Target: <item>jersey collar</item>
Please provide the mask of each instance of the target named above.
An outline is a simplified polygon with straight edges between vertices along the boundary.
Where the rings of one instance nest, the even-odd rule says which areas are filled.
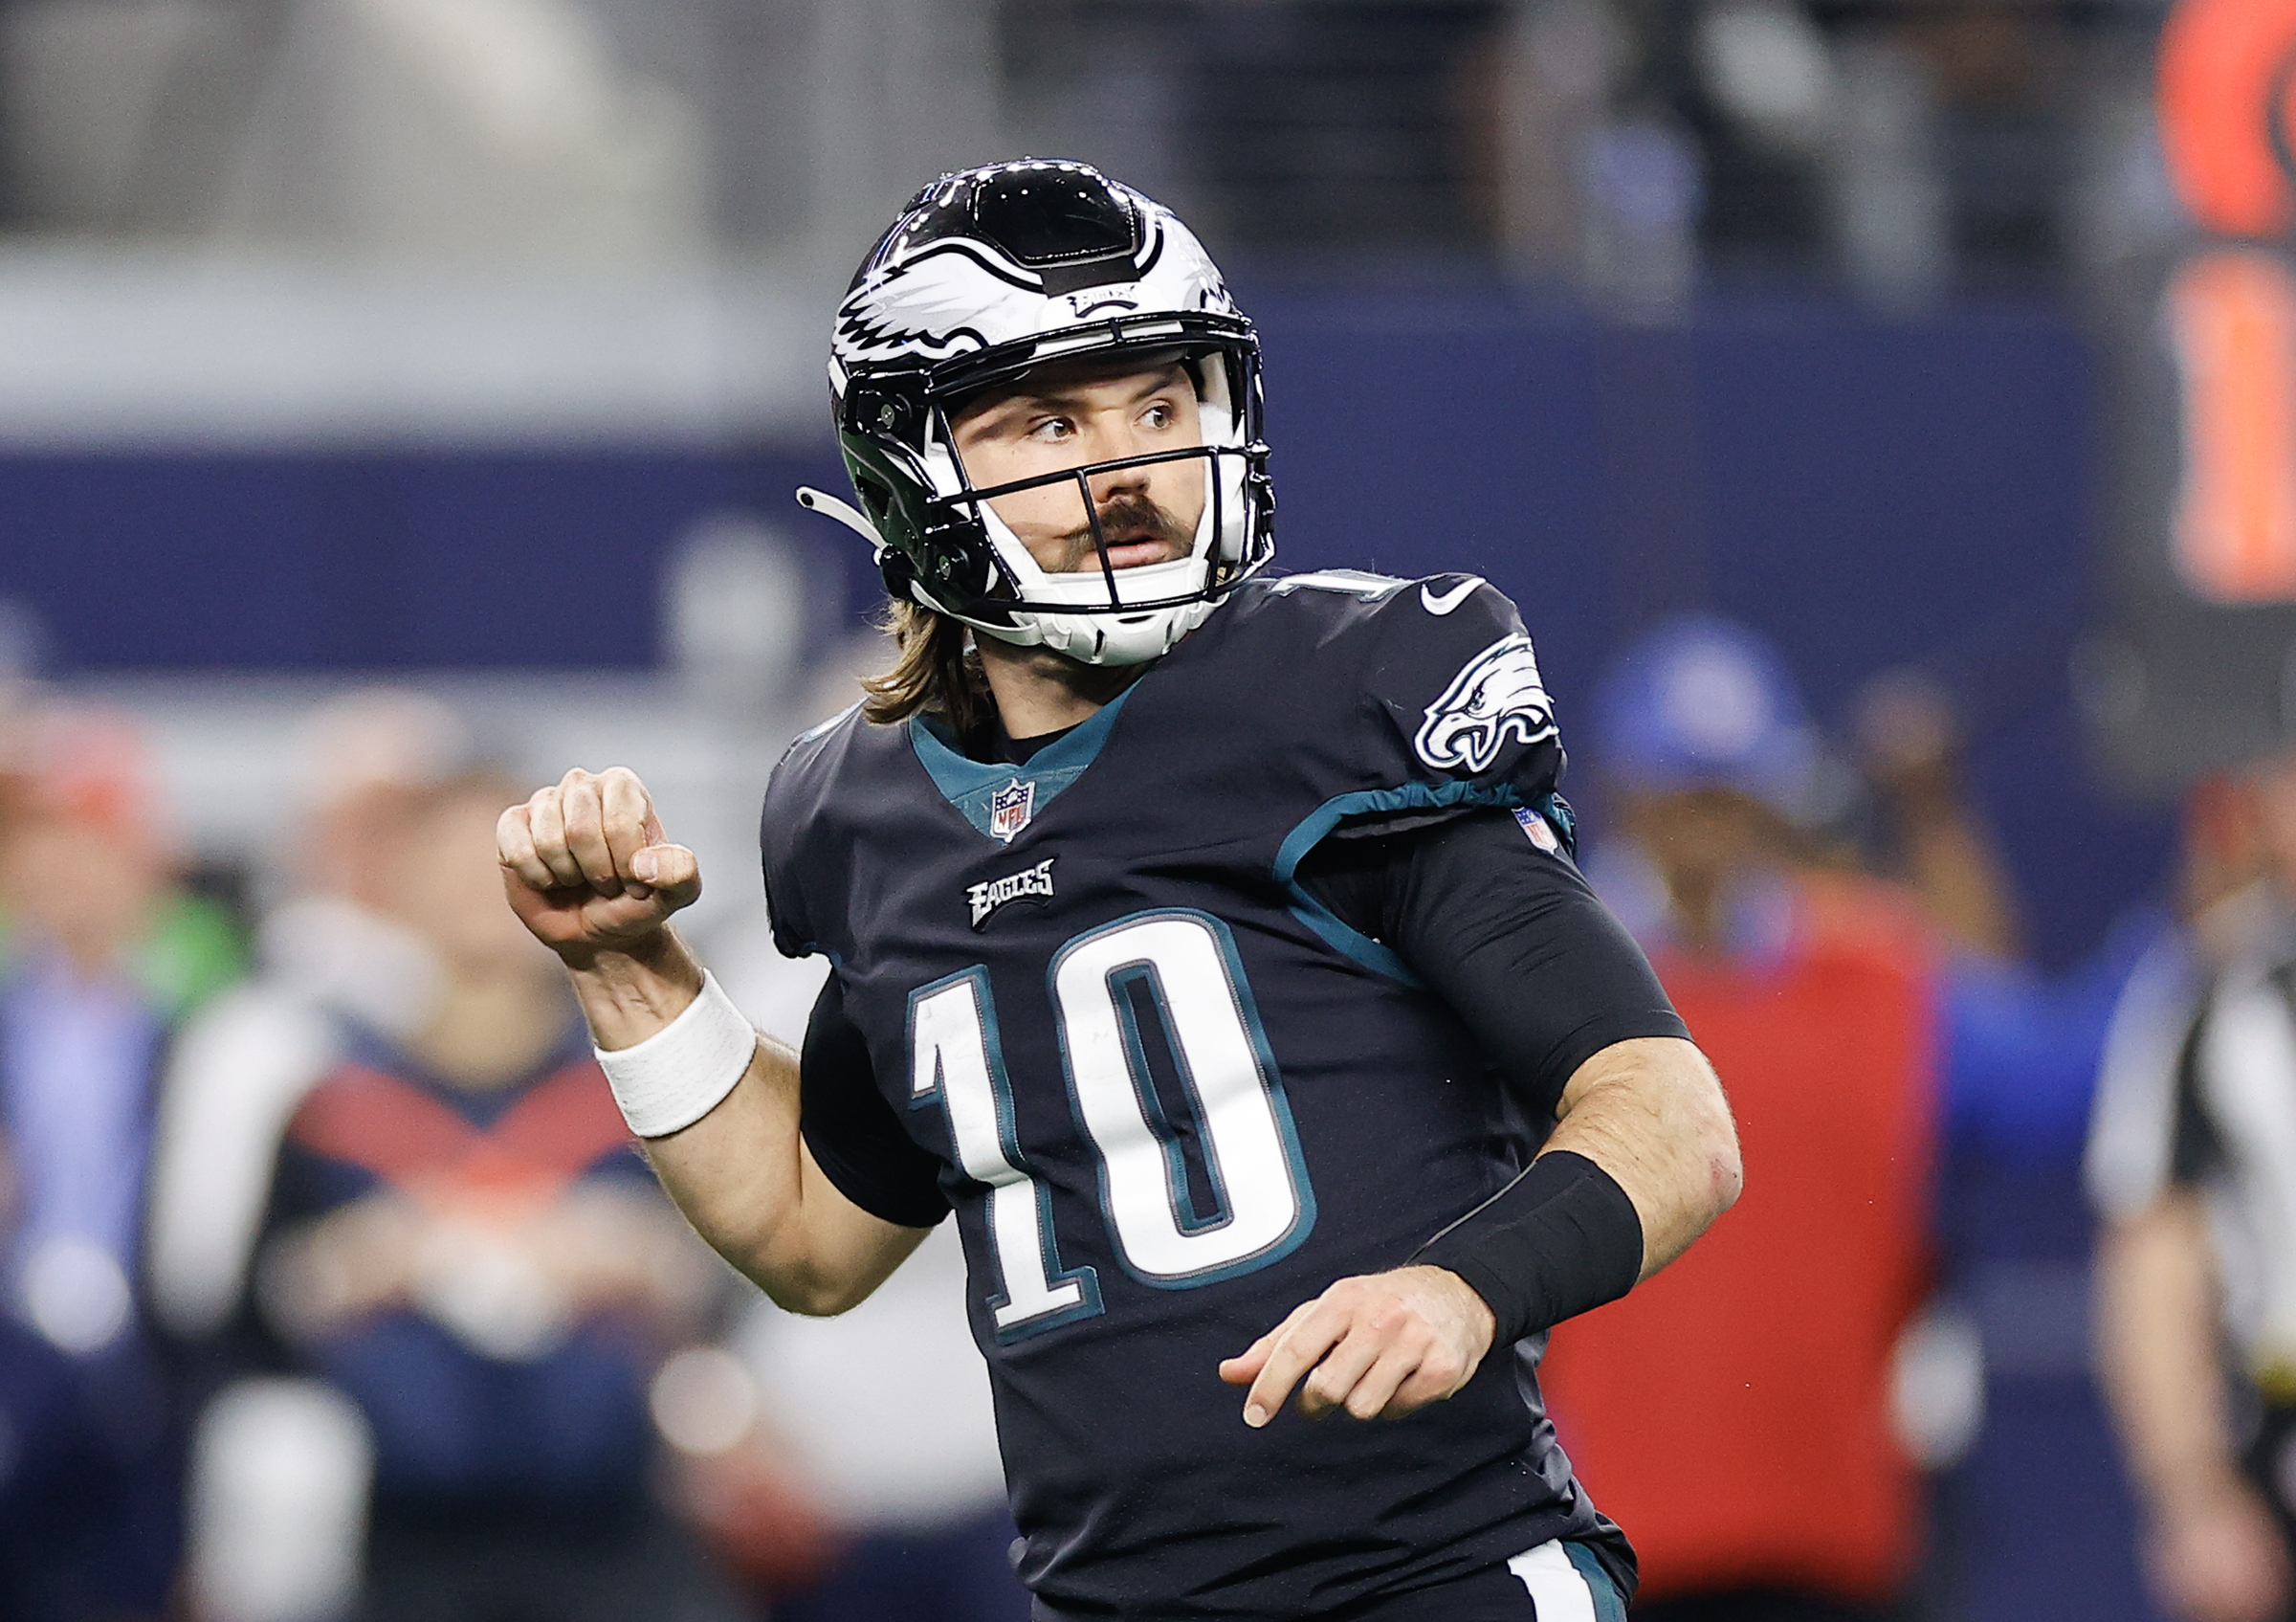
[[[992,800],[1016,783],[1032,786],[1031,817],[1040,816],[1048,805],[1092,765],[1113,728],[1117,715],[1140,683],[1137,681],[1093,714],[1021,765],[976,762],[963,754],[940,718],[924,714],[913,716],[907,723],[913,749],[938,789],[983,836],[996,837],[991,829]]]

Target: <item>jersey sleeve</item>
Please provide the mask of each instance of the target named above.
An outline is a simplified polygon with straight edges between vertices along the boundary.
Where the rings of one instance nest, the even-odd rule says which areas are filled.
[[[1474,576],[1445,575],[1429,578],[1389,597],[1378,610],[1378,634],[1363,679],[1367,697],[1383,722],[1373,746],[1382,758],[1374,765],[1402,783],[1417,783],[1438,803],[1535,807],[1557,788],[1564,761],[1552,702],[1543,685],[1533,644],[1512,601]]]
[[[824,774],[817,767],[820,747],[833,723],[826,723],[795,740],[772,772],[760,814],[759,847],[769,922],[775,947],[785,957],[802,958],[826,949],[812,917],[814,902],[806,878],[839,867],[833,854],[810,848],[818,842],[823,826]]]
[[[1454,574],[1386,584],[1374,604],[1341,624],[1331,641],[1353,649],[1341,678],[1349,684],[1355,715],[1339,769],[1325,781],[1341,788],[1285,837],[1273,866],[1274,878],[1293,893],[1295,916],[1343,953],[1378,972],[1408,980],[1418,977],[1392,946],[1345,922],[1300,881],[1302,867],[1320,848],[1442,825],[1477,810],[1529,811],[1566,853],[1574,840],[1572,813],[1556,790],[1566,762],[1529,636],[1512,602],[1477,577]]]
[[[825,984],[809,1019],[801,1055],[801,1133],[817,1165],[837,1189],[864,1211],[901,1227],[932,1228],[949,1213],[950,1206],[939,1186],[940,1160],[913,1141],[876,1085],[867,1042],[844,1011],[839,979],[833,972]]]
[[[1379,837],[1329,842],[1301,876],[1351,927],[1386,943],[1465,1022],[1486,1053],[1543,1117],[1551,1117],[1571,1077],[1590,1056],[1618,1042],[1642,1037],[1688,1037],[1688,1032],[1642,950],[1593,892],[1550,830],[1541,837],[1522,819],[1537,815],[1485,810]]]

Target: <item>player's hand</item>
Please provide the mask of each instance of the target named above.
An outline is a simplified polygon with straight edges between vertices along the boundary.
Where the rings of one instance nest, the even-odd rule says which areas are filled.
[[[2194,1494],[2189,1501],[2169,1507],[2155,1526],[2148,1552],[2150,1569],[2170,1611],[2189,1622],[2271,1622],[2284,1615],[2291,1585],[2290,1561],[2269,1509],[2244,1483],[2231,1481],[2213,1491]]]
[[[630,947],[659,931],[674,912],[696,900],[701,887],[695,853],[666,841],[649,793],[634,773],[621,767],[595,774],[578,768],[502,813],[497,825],[498,855],[509,904],[532,933],[570,962],[602,950]]]
[[[1453,1395],[1466,1385],[1490,1348],[1496,1325],[1490,1308],[1470,1287],[1446,1269],[1418,1264],[1381,1274],[1346,1278],[1300,1307],[1240,1356],[1221,1363],[1220,1377],[1231,1385],[1248,1384],[1244,1417],[1254,1428],[1266,1425],[1299,1386],[1298,1411],[1313,1419],[1341,1409],[1356,1418],[1399,1417]]]

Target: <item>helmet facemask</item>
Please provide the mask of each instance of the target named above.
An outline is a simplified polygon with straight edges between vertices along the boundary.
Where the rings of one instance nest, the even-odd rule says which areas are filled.
[[[965,465],[948,411],[933,411],[923,462],[940,507],[965,527],[978,529],[1004,589],[984,602],[947,602],[920,581],[912,594],[991,636],[1022,646],[1043,646],[1091,664],[1128,664],[1159,655],[1202,622],[1222,594],[1243,577],[1250,544],[1248,487],[1255,458],[1228,404],[1228,365],[1217,354],[1188,358],[1184,367],[1195,391],[1200,429],[1197,444],[1089,463],[982,486]],[[1176,558],[1118,567],[1110,557],[1110,500],[1094,500],[1094,484],[1114,474],[1183,462],[1201,464],[1203,499],[1192,533],[1169,537],[1185,547]],[[994,507],[997,500],[1041,490],[1073,492],[1076,519],[1073,533],[1087,544],[1080,567],[1046,567]],[[1144,497],[1167,522],[1175,516],[1150,493]],[[1142,355],[1142,370],[1165,357]]]

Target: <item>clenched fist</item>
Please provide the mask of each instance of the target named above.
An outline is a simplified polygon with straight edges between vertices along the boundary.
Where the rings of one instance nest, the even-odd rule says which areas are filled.
[[[573,966],[603,951],[626,950],[657,934],[674,912],[692,903],[701,892],[697,862],[692,850],[666,841],[647,789],[635,774],[623,767],[594,774],[578,768],[502,813],[497,825],[498,855],[510,906],[531,931]]]

